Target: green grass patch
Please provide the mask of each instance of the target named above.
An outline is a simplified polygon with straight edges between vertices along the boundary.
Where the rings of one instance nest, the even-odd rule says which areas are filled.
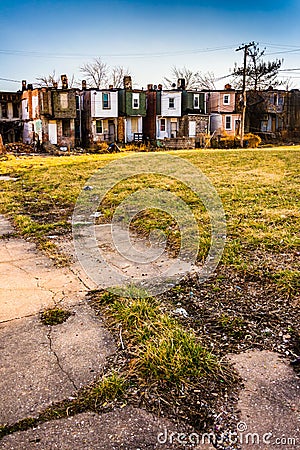
[[[223,369],[225,369],[215,356],[205,349],[193,332],[185,329],[178,321],[162,311],[158,301],[154,298],[139,298],[121,297],[112,293],[104,292],[92,295],[92,305],[104,307],[111,321],[116,328],[121,327],[126,345],[130,346],[131,352],[130,372],[141,380],[148,382],[153,381],[170,384],[179,387],[183,385],[191,386],[198,383],[200,377],[217,378],[224,377]]]
[[[222,201],[226,216],[227,228],[227,240],[222,263],[239,271],[257,275],[261,259],[270,254],[279,255],[296,251],[299,247],[299,160],[299,146],[262,149],[228,150],[196,150],[168,152],[188,160],[203,172],[215,187]],[[10,156],[0,162],[0,173],[5,174],[17,179],[17,181],[1,181],[0,202],[0,211],[11,217],[22,235],[45,243],[41,246],[47,247],[54,260],[59,259],[59,252],[46,243],[49,235],[62,235],[70,233],[73,208],[84,184],[95,171],[116,159],[126,157],[126,153],[109,155],[85,155],[54,157],[17,157]],[[176,180],[176,172],[174,178],[148,174],[124,180],[116,185],[107,194],[99,206],[99,210],[103,214],[100,219],[106,222],[110,221],[118,205],[126,198],[138,190],[153,187],[169,191],[177,196],[188,205],[197,222],[199,230],[199,248],[198,261],[204,261],[210,245],[210,226],[209,217],[200,200],[183,184]],[[178,254],[181,243],[181,233],[174,219],[166,213],[153,209],[149,209],[137,215],[131,223],[131,228],[135,232],[148,238],[154,230],[160,229],[165,235],[168,250],[174,255]],[[283,276],[268,277],[274,283],[294,293],[294,282],[289,283],[287,275]],[[294,263],[281,262],[280,270],[295,272],[300,268]],[[188,235],[189,229],[183,218],[183,227]],[[260,260],[256,256],[257,251],[260,255]],[[291,278],[298,276],[291,274]],[[271,272],[276,272],[274,267]]]
[[[49,309],[45,311],[41,314],[41,322],[45,325],[56,325],[61,324],[67,320],[72,314],[70,311],[64,310],[60,308],[52,308],[54,309]]]

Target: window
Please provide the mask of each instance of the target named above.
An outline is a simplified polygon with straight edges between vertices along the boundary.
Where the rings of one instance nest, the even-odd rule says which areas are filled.
[[[102,93],[102,97],[103,109],[110,109],[110,93]]]
[[[223,104],[225,105],[229,105],[230,103],[230,94],[224,94],[223,99]]]
[[[19,109],[18,104],[14,103],[13,104],[13,117],[15,118],[19,118]]]
[[[169,108],[175,108],[175,99],[173,98],[169,98]]]
[[[103,132],[103,124],[102,120],[96,120],[96,133],[98,134],[102,134]]]
[[[80,110],[80,97],[78,94],[76,97],[76,110]]]
[[[198,109],[200,108],[199,101],[199,94],[194,94],[194,109]]]
[[[137,93],[133,93],[132,101],[132,105],[133,109],[138,109],[139,107],[139,94]]]
[[[231,130],[232,128],[232,120],[231,116],[225,116],[225,129],[227,130]]]
[[[1,112],[1,116],[2,118],[6,118],[8,117],[7,112],[7,104],[5,103],[1,103],[0,106]]]
[[[62,109],[67,109],[68,107],[68,93],[61,93],[60,96],[60,105]]]
[[[160,131],[165,131],[166,129],[166,123],[165,119],[161,119],[160,124]]]
[[[70,131],[71,133],[70,124],[70,120],[68,119],[62,119],[62,135],[65,137],[70,137]]]

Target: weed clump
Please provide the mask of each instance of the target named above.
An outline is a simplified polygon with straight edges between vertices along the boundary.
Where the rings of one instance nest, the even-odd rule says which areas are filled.
[[[72,313],[68,311],[58,308],[52,308],[54,309],[49,309],[45,311],[41,314],[41,322],[45,325],[56,325],[61,324],[67,320],[71,315]]]
[[[215,378],[224,377],[223,368],[217,357],[204,348],[193,332],[185,329],[178,321],[162,311],[157,300],[151,297],[134,298],[120,297],[115,294],[104,292],[95,294],[92,301],[94,305],[103,305],[112,323],[116,326],[122,327],[124,340],[130,349],[131,356],[130,363],[130,373],[142,381],[157,381],[161,383],[168,383],[178,387],[182,385],[191,386],[197,383],[198,379],[202,377]]]

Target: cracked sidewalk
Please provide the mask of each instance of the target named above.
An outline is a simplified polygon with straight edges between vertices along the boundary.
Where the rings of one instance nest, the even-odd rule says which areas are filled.
[[[0,235],[2,238],[0,241],[0,297],[1,301],[0,316],[0,323],[24,317],[31,316],[40,312],[40,310],[59,305],[73,305],[78,303],[85,297],[88,287],[79,278],[79,277],[68,268],[58,268],[46,257],[37,252],[35,244],[18,238],[9,238],[10,233],[14,232],[6,219],[0,216]]]

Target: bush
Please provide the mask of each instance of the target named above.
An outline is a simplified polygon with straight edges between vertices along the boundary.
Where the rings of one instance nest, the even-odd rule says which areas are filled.
[[[257,135],[250,133],[244,135],[244,147],[251,148],[257,148],[261,142],[261,138]]]
[[[215,148],[227,149],[240,148],[240,137],[238,136],[224,135],[221,137],[212,139],[211,144],[212,147]],[[250,133],[248,133],[244,135],[244,148],[257,148],[260,143],[261,143],[261,138],[257,135]]]

